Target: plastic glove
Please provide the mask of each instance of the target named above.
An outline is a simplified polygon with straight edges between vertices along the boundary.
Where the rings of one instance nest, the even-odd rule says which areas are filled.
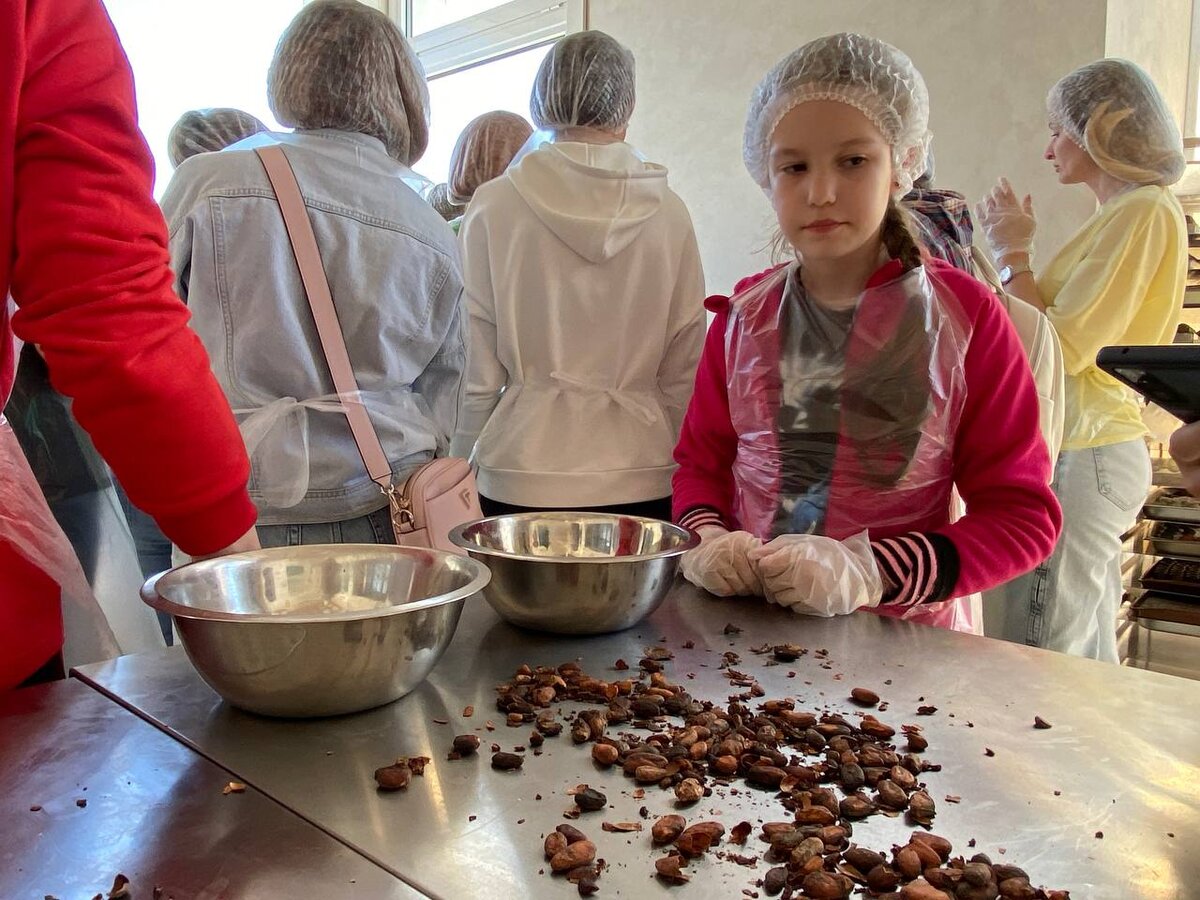
[[[748,554],[763,545],[761,540],[744,531],[730,532],[718,526],[708,525],[696,529],[702,538],[701,545],[685,554],[681,562],[681,572],[689,582],[717,596],[762,595],[762,587],[755,568],[750,562]]]
[[[813,535],[783,535],[752,551],[749,556],[756,566],[768,600],[790,608],[797,613],[827,617],[848,614],[860,608],[878,606],[882,596],[882,581],[866,531],[842,541]]]
[[[983,228],[994,257],[998,260],[1011,253],[1031,253],[1033,239],[1036,228],[1036,220],[1033,209],[1031,196],[1027,194],[1022,201],[1018,199],[1011,185],[1006,178],[1001,178],[996,186],[976,207],[976,216]]]

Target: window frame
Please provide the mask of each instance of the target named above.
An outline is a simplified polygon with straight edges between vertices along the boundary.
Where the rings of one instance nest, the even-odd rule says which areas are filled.
[[[565,35],[585,30],[587,26],[587,0],[512,0],[491,9],[418,35],[413,35],[413,0],[371,0],[397,23],[416,51],[429,79],[447,75],[553,41]]]

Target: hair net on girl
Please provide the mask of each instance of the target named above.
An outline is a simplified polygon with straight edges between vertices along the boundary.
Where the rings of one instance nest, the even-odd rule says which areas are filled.
[[[364,134],[382,140],[389,155],[408,166],[420,159],[428,144],[429,96],[422,65],[398,28],[386,15],[355,0],[316,0],[296,15],[280,39],[268,72],[268,91],[271,110],[283,125],[304,129],[328,128]]]
[[[450,199],[456,204],[464,205],[470,201],[478,187],[502,174],[520,149],[533,133],[533,129],[524,118],[514,113],[503,111],[494,111],[480,115],[470,122],[459,136],[451,156],[448,186]]]
[[[1048,94],[1047,109],[1051,125],[1062,129],[1072,140],[1086,151],[1104,172],[1130,184],[1171,185],[1183,175],[1185,164],[1182,142],[1177,125],[1157,87],[1147,74],[1134,63],[1121,59],[1104,59],[1081,66],[1058,81]]]
[[[440,183],[433,186],[427,197],[427,201],[440,216],[446,221],[450,221],[464,214],[464,207],[455,203],[450,199],[448,185],[444,183]]]
[[[599,31],[586,31],[564,37],[555,43],[543,61],[535,78],[530,101],[531,116],[538,129],[555,131],[576,127],[586,127],[615,132],[625,127],[632,116],[635,103],[635,63],[632,53],[609,35]]]
[[[168,155],[172,165],[177,166],[184,160],[199,153],[216,152],[255,134],[268,131],[267,126],[253,115],[235,108],[209,108],[186,111],[172,128],[168,137]]]
[[[925,82],[907,55],[883,41],[852,33],[841,33],[814,40],[787,55],[764,77],[752,94],[743,140],[743,160],[753,179],[765,190],[769,189],[769,157],[771,136],[784,116],[796,106],[807,101],[830,100],[846,103],[859,110],[877,127],[892,148],[900,195],[907,192],[926,167],[925,155],[930,136],[928,128],[929,100]]]

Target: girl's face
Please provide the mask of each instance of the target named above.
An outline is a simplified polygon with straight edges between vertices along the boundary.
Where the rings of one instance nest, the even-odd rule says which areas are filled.
[[[788,111],[770,138],[769,173],[771,198],[782,232],[806,264],[835,261],[856,253],[877,254],[881,243],[880,234],[891,192],[895,187],[891,148],[877,128],[857,109],[839,101],[807,101]]]
[[[1044,158],[1051,162],[1061,184],[1073,184],[1084,183],[1100,171],[1098,166],[1087,152],[1070,138],[1056,122],[1049,123],[1051,137],[1044,153]]]

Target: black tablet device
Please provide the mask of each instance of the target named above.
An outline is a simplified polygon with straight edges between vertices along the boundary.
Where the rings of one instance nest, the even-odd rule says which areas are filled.
[[[1200,421],[1200,345],[1167,345],[1163,346],[1111,346],[1102,348],[1097,355],[1097,366],[1167,411],[1186,422]]]

